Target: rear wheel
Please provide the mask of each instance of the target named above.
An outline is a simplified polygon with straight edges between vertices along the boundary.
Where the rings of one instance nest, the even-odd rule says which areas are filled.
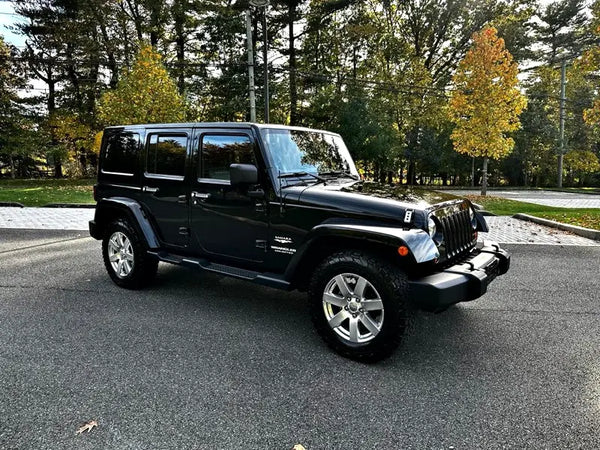
[[[318,266],[311,279],[309,290],[309,298],[312,318],[317,330],[328,345],[343,356],[367,362],[378,361],[390,355],[398,346],[407,324],[407,282],[405,274],[389,263],[374,256],[358,251],[347,251],[331,255]]]
[[[157,271],[158,263],[157,259],[147,254],[147,249],[145,243],[130,224],[125,219],[120,219],[111,223],[103,240],[102,250],[105,266],[112,280],[119,286],[130,289],[138,289],[144,287],[152,281]]]

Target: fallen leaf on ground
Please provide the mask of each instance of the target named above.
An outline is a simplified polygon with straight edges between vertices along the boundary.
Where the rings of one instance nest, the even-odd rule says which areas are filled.
[[[296,446],[295,444],[292,450],[306,450],[304,446],[300,444],[296,444]]]
[[[93,428],[98,426],[98,424],[96,420],[92,420],[88,422],[87,422],[76,431],[76,434],[80,434],[86,431],[89,432],[90,432]]]

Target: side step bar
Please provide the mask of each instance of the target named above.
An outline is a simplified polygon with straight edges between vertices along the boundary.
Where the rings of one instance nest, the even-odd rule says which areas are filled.
[[[291,284],[287,281],[283,279],[282,275],[265,272],[258,272],[222,264],[215,263],[205,259],[177,255],[162,251],[148,251],[148,253],[157,257],[159,261],[186,266],[240,279],[251,281],[258,284],[284,290],[291,290]]]

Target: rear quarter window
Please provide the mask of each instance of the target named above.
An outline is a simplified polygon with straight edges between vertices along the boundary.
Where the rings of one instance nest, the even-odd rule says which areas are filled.
[[[102,173],[128,176],[132,176],[137,172],[138,158],[140,143],[140,134],[123,131],[107,137],[106,143],[103,156],[101,169]]]

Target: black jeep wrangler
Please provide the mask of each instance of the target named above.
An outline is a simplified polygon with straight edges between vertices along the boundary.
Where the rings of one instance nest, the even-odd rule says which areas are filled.
[[[105,266],[112,280],[123,288],[137,289],[153,280],[159,261],[189,266],[286,290],[298,289],[308,291],[312,318],[320,335],[333,349],[347,357],[371,362],[392,354],[404,332],[410,307],[441,311],[458,302],[476,299],[485,293],[489,282],[509,269],[510,256],[494,242],[478,241],[477,231],[488,231],[484,220],[466,199],[431,204],[405,189],[361,181],[353,161],[340,135],[331,132],[293,127],[239,123],[188,123],[109,127],[104,131],[95,196],[97,204],[94,220],[90,222],[90,234],[101,241]]]

